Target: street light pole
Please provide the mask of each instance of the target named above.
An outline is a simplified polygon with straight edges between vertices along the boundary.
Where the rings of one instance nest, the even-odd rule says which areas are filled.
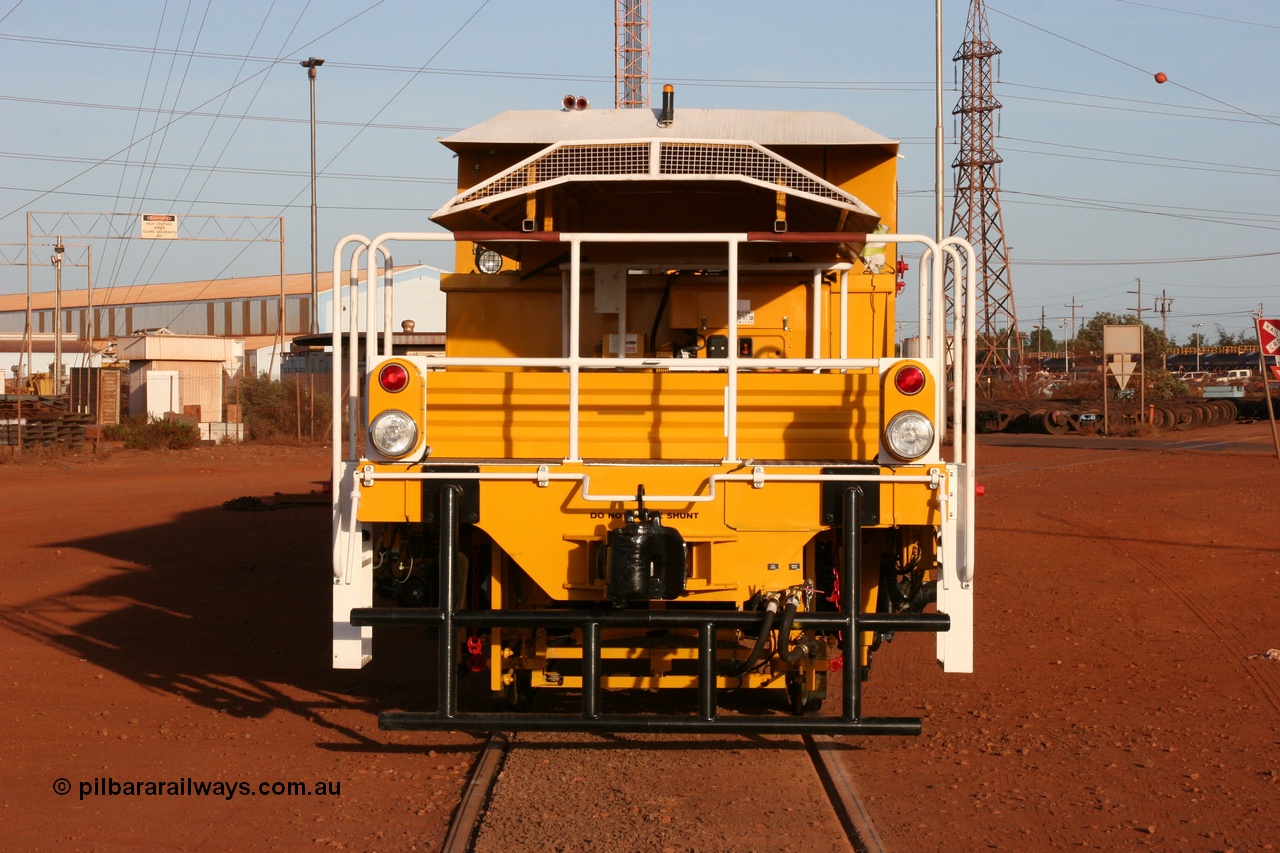
[[[318,302],[317,249],[316,134],[315,103],[315,83],[318,67],[324,64],[324,60],[311,57],[299,63],[308,70],[310,93],[311,190],[311,299],[309,323],[309,332],[315,335],[318,331]]]
[[[1196,356],[1197,354],[1196,370],[1200,372],[1201,366],[1201,351],[1203,343],[1202,335],[1198,331],[1194,333],[1196,337]],[[1197,330],[1204,325],[1201,323],[1196,323],[1191,326]]]
[[[53,396],[60,396],[62,389],[62,311],[61,304],[62,282],[62,261],[65,248],[59,236],[50,260],[56,271],[55,299],[53,325],[55,353],[53,371]]]

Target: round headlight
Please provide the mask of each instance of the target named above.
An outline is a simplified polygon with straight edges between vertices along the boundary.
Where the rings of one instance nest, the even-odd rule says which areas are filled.
[[[885,442],[892,455],[904,460],[913,460],[925,455],[933,445],[935,434],[933,425],[923,414],[913,411],[899,413],[891,419],[885,431]]]
[[[501,270],[503,262],[502,256],[497,251],[490,249],[479,249],[476,254],[476,264],[479,271],[484,274],[495,274]]]
[[[380,454],[389,457],[400,457],[409,453],[418,444],[418,427],[409,415],[397,410],[388,410],[377,415],[370,424],[368,432],[370,441]]]

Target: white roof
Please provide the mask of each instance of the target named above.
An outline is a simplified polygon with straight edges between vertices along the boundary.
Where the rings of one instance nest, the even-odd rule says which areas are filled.
[[[672,123],[664,128],[658,126],[659,110],[627,109],[570,111],[550,110],[508,111],[439,141],[454,151],[472,144],[546,144],[584,140],[619,139],[694,139],[749,140],[764,146],[793,145],[872,145],[896,147],[897,142],[872,131],[837,113],[823,112],[704,109],[677,109]]]

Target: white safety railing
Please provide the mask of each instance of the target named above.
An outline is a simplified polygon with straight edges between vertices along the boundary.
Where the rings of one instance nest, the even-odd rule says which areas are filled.
[[[431,360],[434,367],[558,368],[569,374],[566,462],[580,462],[580,372],[593,369],[632,370],[672,369],[724,373],[724,462],[739,462],[737,421],[739,373],[762,369],[808,371],[888,370],[899,358],[848,358],[848,264],[741,265],[738,251],[745,242],[832,242],[838,237],[853,243],[859,235],[676,233],[601,234],[565,233],[483,235],[487,243],[501,240],[568,243],[570,255],[565,281],[564,351],[561,357],[442,357]],[[717,359],[589,357],[581,355],[582,271],[593,268],[582,261],[582,246],[597,242],[722,244],[725,248],[728,355]],[[971,402],[976,392],[975,349],[975,274],[973,250],[965,241],[951,237],[939,244],[919,234],[876,234],[877,242],[923,245],[918,303],[922,350],[917,360],[925,362],[935,379],[940,444],[949,408],[953,417],[953,461],[960,465],[965,530],[972,530],[975,415]],[[393,232],[371,239],[355,233],[342,239],[335,248],[333,263],[333,435],[332,468],[334,490],[354,473],[349,466],[358,460],[358,430],[362,420],[358,346],[362,313],[368,367],[393,353],[394,283],[390,244],[402,242],[445,242],[478,238],[477,233]],[[739,325],[738,314],[739,276],[744,272],[787,269],[812,271],[811,351],[818,352],[823,338],[821,293],[826,275],[839,277],[839,356],[758,360],[738,356]],[[945,262],[952,262],[955,282],[964,282],[964,293],[954,300],[951,343],[953,388],[947,399],[948,354],[944,292]],[[344,354],[347,359],[348,392],[345,465],[343,455],[341,367]],[[341,282],[344,254],[354,245],[349,268],[347,309],[343,301]],[[365,263],[365,308],[358,309],[361,258]],[[620,317],[618,354],[624,354],[625,322]],[[968,556],[963,565],[972,566],[972,535],[966,536]],[[937,463],[937,448],[921,462]],[[708,500],[705,496],[679,496],[683,500]],[[345,523],[355,525],[353,505]],[[335,548],[339,523],[335,516]]]
[[[814,296],[820,295],[825,274],[837,274],[840,288],[839,356],[759,360],[738,356],[739,324],[737,311],[740,273],[764,269],[783,270],[782,266],[739,265],[738,250],[743,243],[774,240],[804,241],[802,234],[766,235],[700,233],[618,234],[541,233],[534,235],[511,234],[504,239],[546,241],[549,236],[570,246],[564,338],[567,350],[560,358],[444,357],[432,360],[436,367],[531,367],[561,369],[569,374],[567,462],[580,462],[580,372],[585,369],[651,370],[655,368],[726,373],[724,461],[739,461],[737,419],[739,373],[760,369],[821,371],[884,370],[900,359],[848,358],[848,264],[796,265],[789,269],[812,270]],[[718,243],[726,246],[728,357],[711,359],[588,357],[580,354],[582,272],[590,267],[581,261],[583,244],[607,241],[637,243]],[[334,288],[337,295],[343,251],[350,242],[358,245],[352,264],[352,307],[345,325],[342,321],[340,299],[335,296],[333,318],[335,341],[347,329],[353,339],[358,330],[358,311],[355,307],[358,259],[363,255],[366,262],[365,350],[371,363],[392,354],[393,280],[389,274],[381,284],[382,306],[378,305],[379,257],[384,259],[383,270],[392,270],[390,242],[463,240],[468,235],[433,232],[391,232],[371,240],[354,234],[340,242],[334,254]],[[933,274],[921,285],[921,329],[930,329],[928,349],[919,360],[929,363],[937,382],[936,410],[941,414],[947,411],[945,349],[934,342],[945,339],[943,311],[927,313],[929,305],[942,306],[942,265],[925,265]],[[928,256],[939,249],[927,236],[906,234],[876,234],[877,242],[923,243]],[[815,353],[823,337],[821,299],[814,298],[810,332]],[[356,376],[357,349],[351,346],[349,376]],[[335,364],[340,362],[340,344],[335,344]],[[340,434],[335,430],[335,465]],[[348,412],[355,413],[358,405],[352,401]],[[335,380],[335,400],[341,396]],[[352,397],[358,386],[352,381]],[[846,235],[851,242],[858,235]]]

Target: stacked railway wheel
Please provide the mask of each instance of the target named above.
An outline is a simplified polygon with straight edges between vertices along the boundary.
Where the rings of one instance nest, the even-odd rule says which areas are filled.
[[[1059,436],[1068,435],[1094,435],[1102,432],[1104,415],[1102,403],[1096,401],[1062,400],[990,400],[980,404],[977,412],[978,430],[985,433],[1040,433]],[[1123,426],[1135,426],[1146,423],[1162,431],[1185,431],[1234,423],[1241,414],[1235,401],[1228,399],[1183,399],[1149,404],[1144,412],[1136,402],[1124,401],[1110,404],[1108,414],[1113,429]]]

